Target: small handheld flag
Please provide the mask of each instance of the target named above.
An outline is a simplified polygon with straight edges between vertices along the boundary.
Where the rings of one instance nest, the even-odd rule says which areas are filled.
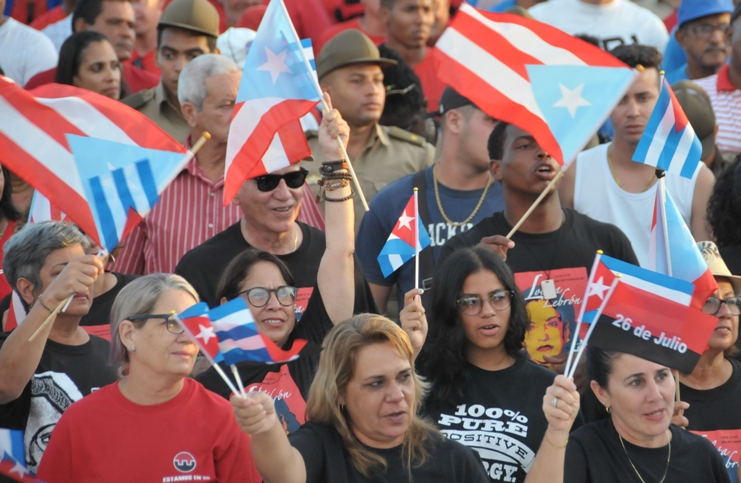
[[[428,233],[418,215],[414,196],[412,196],[406,206],[388,238],[377,259],[384,276],[387,277],[416,255],[420,251],[430,245],[431,241]]]
[[[175,316],[179,323],[194,340],[199,347],[204,356],[213,364],[223,361],[223,356],[220,351],[217,337],[208,315],[209,307],[205,302],[200,302],[181,313]]]
[[[662,170],[691,179],[697,169],[701,158],[702,148],[700,141],[666,79],[662,79],[662,87],[659,97],[643,134],[633,156],[633,161],[650,165]]]

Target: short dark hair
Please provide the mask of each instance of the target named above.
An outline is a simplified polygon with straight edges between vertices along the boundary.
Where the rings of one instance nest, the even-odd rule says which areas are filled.
[[[241,290],[240,286],[249,275],[252,267],[259,262],[266,262],[274,264],[279,270],[283,278],[288,285],[295,286],[294,278],[287,267],[284,262],[271,253],[253,248],[248,248],[235,257],[227,266],[222,275],[217,287],[215,302],[217,305],[222,298],[229,300],[234,299]]]
[[[488,153],[490,160],[500,160],[503,158],[504,146],[506,135],[506,129],[510,124],[501,120],[495,127],[489,137],[487,145]]]
[[[2,171],[4,178],[4,182],[2,194],[0,198],[0,216],[12,221],[17,221],[21,218],[21,214],[12,201],[12,187],[10,178],[11,174],[9,170],[4,166],[2,166]]]
[[[586,362],[587,376],[589,381],[595,380],[602,389],[607,389],[609,376],[612,373],[614,361],[623,353],[612,351],[606,351],[594,345],[591,344],[587,346],[586,357]]]
[[[114,1],[131,2],[131,0],[78,0],[72,14],[72,25],[73,33],[75,30],[75,25],[78,19],[82,18],[88,25],[93,25],[103,9],[103,2],[108,1]]]
[[[59,58],[55,76],[55,82],[60,84],[73,85],[73,78],[79,74],[79,70],[86,50],[91,43],[100,42],[105,42],[110,43],[106,36],[96,31],[82,31],[71,34],[63,43],[59,53]]]
[[[402,93],[398,92],[387,94],[381,119],[380,124],[385,125],[396,125],[407,130],[406,125],[412,122],[415,116],[425,113],[426,105],[421,83],[419,78],[412,69],[394,49],[382,43],[379,47],[380,57],[396,60],[397,64],[382,67],[384,82],[387,91],[402,91],[408,88],[411,90]],[[389,119],[396,123],[388,123]]]
[[[461,296],[466,279],[472,274],[484,270],[491,272],[499,279],[505,290],[512,290],[511,297],[510,314],[508,327],[502,343],[508,356],[517,359],[525,357],[524,346],[525,333],[528,323],[525,303],[514,280],[512,272],[501,258],[489,250],[481,247],[474,247],[458,250],[451,255],[436,269],[430,296],[431,305],[427,312],[429,319],[429,336],[421,362],[433,386],[430,396],[441,401],[462,397],[463,388],[468,380],[465,331],[461,321],[458,300]]]
[[[741,244],[741,225],[739,221],[741,214],[741,155],[738,155],[732,164],[727,167],[717,178],[712,194],[709,199],[707,209],[707,220],[719,248]]]
[[[638,44],[629,44],[616,47],[608,52],[630,67],[635,68],[639,65],[645,68],[655,68],[659,71],[663,58],[662,54],[655,48],[656,47]]]
[[[208,49],[211,51],[207,53],[214,53],[216,46],[217,42],[217,38],[192,30],[184,28],[167,25],[159,25],[157,28],[157,52],[161,47],[161,40],[163,32],[168,29],[174,30],[178,30],[186,33],[194,37],[199,37],[201,36],[206,37]]]

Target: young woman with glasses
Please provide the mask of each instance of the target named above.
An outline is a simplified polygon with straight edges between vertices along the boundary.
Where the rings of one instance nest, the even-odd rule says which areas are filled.
[[[421,372],[431,384],[431,390],[422,409],[448,438],[472,447],[478,451],[491,481],[523,481],[545,434],[548,424],[541,408],[542,396],[554,380],[555,373],[530,360],[524,349],[525,332],[528,324],[525,303],[516,287],[512,273],[501,258],[484,248],[476,247],[457,251],[437,268],[431,294],[429,337],[420,357]],[[426,326],[424,311],[419,301],[413,299],[414,290],[406,295],[406,305],[399,316],[417,351]],[[579,416],[576,427],[582,424]]]
[[[259,331],[283,349],[289,349],[297,338],[309,341],[296,360],[283,364],[264,364],[244,362],[237,365],[243,384],[251,390],[263,390],[276,397],[276,408],[280,413],[285,430],[291,432],[304,422],[305,403],[318,363],[324,336],[336,324],[352,316],[355,290],[353,254],[354,250],[353,207],[349,182],[344,163],[329,164],[334,177],[325,186],[326,248],[320,262],[315,285],[308,300],[301,303],[306,307],[298,321],[295,307],[297,291],[293,277],[286,265],[274,255],[265,251],[248,249],[233,259],[223,273],[216,292],[216,299],[223,303],[236,297],[243,297],[249,306]],[[326,146],[324,159],[342,159],[336,139],[341,134],[345,140],[348,127],[336,111],[331,111],[323,120],[319,130],[320,143]],[[231,393],[212,368],[197,377],[206,387],[228,398]],[[287,175],[281,178],[269,175],[257,179],[258,189],[268,189],[260,183],[288,183]]]

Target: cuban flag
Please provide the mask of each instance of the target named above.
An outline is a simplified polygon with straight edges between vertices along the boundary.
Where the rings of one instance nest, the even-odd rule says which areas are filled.
[[[192,154],[142,114],[118,102],[90,91],[67,85],[51,84],[39,88],[30,93],[22,89],[5,78],[0,77],[0,151],[8,168],[34,187],[99,245],[109,251],[148,213],[148,209],[138,204],[138,193],[144,189],[142,178],[128,176],[127,168],[147,159],[157,194],[161,193],[192,158]],[[116,182],[104,190],[112,218],[95,200],[95,182],[107,183],[112,179],[121,179],[122,174],[127,188]],[[123,195],[127,190],[137,203],[133,203]],[[114,225],[116,237],[110,236]]]
[[[226,157],[225,192],[225,205],[231,201],[245,180],[266,174],[298,162],[312,153],[298,120],[311,111],[321,99],[315,73],[306,54],[312,48],[299,39],[288,15],[282,0],[271,0],[248,53],[230,127]]]
[[[282,350],[273,342],[258,331],[256,324],[246,303],[240,296],[226,303],[208,311],[207,315],[211,322],[219,341],[219,346],[226,364],[231,365],[244,361],[249,361],[267,363],[278,363],[287,362],[296,358],[308,341],[296,339],[291,349],[287,351]]]
[[[649,257],[647,268],[685,281],[693,284],[694,290],[692,305],[700,310],[709,296],[717,290],[717,284],[692,235],[672,199],[669,192],[660,185],[656,191],[656,195],[649,242]],[[662,197],[664,201],[662,210]]]
[[[431,244],[429,235],[417,213],[414,196],[412,196],[394,227],[377,259],[384,276],[387,277],[416,255],[420,251]]]
[[[199,347],[202,353],[212,364],[216,364],[224,360],[223,356],[221,353],[217,336],[208,315],[209,308],[207,303],[201,302],[175,316],[175,318],[196,343]]]
[[[691,179],[696,171],[701,158],[702,146],[689,121],[666,79],[662,78],[662,88],[657,102],[632,159],[633,161],[650,165],[662,170],[676,174]]]
[[[609,54],[552,26],[516,15],[484,12],[463,2],[456,16],[436,44],[436,54],[440,63],[439,74],[440,80],[455,89],[492,117],[515,125],[529,132],[548,153],[561,164],[571,162],[605,121],[631,84],[635,76],[633,70]]]
[[[26,461],[25,457],[24,434],[23,430],[16,430],[0,428],[0,453],[7,453],[12,456],[16,460],[22,462]]]
[[[0,474],[11,479],[8,481],[15,481],[23,483],[43,483],[42,481],[34,477],[33,473],[26,468],[22,462],[6,451],[3,455],[2,459],[0,459]],[[0,480],[5,481],[7,480],[0,478]]]

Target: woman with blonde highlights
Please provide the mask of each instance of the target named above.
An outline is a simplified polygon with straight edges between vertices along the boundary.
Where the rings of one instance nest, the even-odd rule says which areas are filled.
[[[417,411],[426,391],[426,384],[414,373],[414,351],[407,335],[398,325],[382,316],[363,314],[337,325],[327,336],[307,405],[308,422],[299,430],[287,437],[276,416],[272,398],[263,393],[254,393],[247,399],[234,396],[232,400],[237,421],[243,431],[250,434],[253,458],[260,473],[266,483],[321,482],[412,481],[417,483],[434,482],[488,482],[479,459],[473,451],[443,437],[432,425],[417,416]]]

